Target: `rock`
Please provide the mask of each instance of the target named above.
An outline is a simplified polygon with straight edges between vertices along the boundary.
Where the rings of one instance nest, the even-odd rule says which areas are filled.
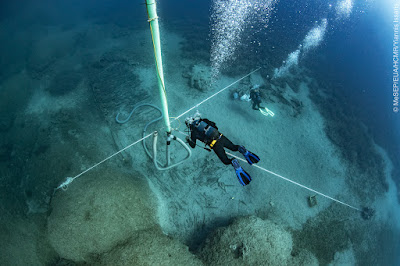
[[[205,244],[200,252],[202,260],[208,265],[285,265],[291,257],[292,243],[292,237],[290,233],[280,226],[273,223],[267,220],[263,220],[257,217],[252,216],[250,217],[244,217],[236,219],[232,224],[227,227],[217,229],[215,233],[207,239]]]
[[[91,254],[99,254],[107,251],[119,243],[125,241],[132,236],[134,232],[154,227],[156,223],[154,213],[155,208],[147,182],[139,173],[132,175],[116,172],[103,171],[88,173],[71,183],[67,191],[58,190],[51,203],[52,211],[48,219],[48,238],[51,244],[61,258],[72,260],[76,262],[89,260]]]
[[[357,261],[355,257],[354,250],[351,248],[348,249],[340,252],[336,252],[334,256],[334,258],[332,262],[327,265],[331,266],[348,265],[357,265]]]
[[[145,265],[172,265],[177,266],[181,265],[184,266],[189,265],[194,266],[199,265],[199,266],[204,264],[189,251],[188,247],[176,240],[165,235],[159,230],[155,230],[142,231],[138,232],[124,244],[116,246],[113,250],[102,255],[98,264],[103,265],[121,266],[125,265],[127,266],[134,265],[138,266]]]
[[[188,73],[181,74],[183,75],[181,76],[188,78],[188,85],[192,88],[193,88],[202,92],[204,92],[208,90],[210,86],[211,76],[211,71],[209,67],[202,64],[196,64],[198,65],[193,65]]]
[[[308,266],[316,266],[320,265],[318,260],[313,253],[310,252],[306,250],[301,250],[300,253],[295,256],[291,257],[287,264],[287,266],[307,265]]]
[[[2,217],[1,216],[0,235],[1,239],[0,244],[0,257],[1,265],[53,265],[54,260],[57,258],[57,255],[51,247],[46,239],[45,230],[45,219],[38,216],[21,217],[7,213],[7,210],[1,209]]]

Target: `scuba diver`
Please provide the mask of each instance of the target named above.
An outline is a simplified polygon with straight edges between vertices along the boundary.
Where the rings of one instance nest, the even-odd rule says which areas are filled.
[[[260,92],[257,86],[254,86],[250,91],[250,98],[252,101],[252,106],[253,110],[258,110],[263,107],[260,106],[261,100]]]
[[[218,128],[215,123],[207,119],[201,117],[200,113],[196,112],[193,117],[186,118],[185,123],[190,131],[190,137],[187,137],[186,139],[189,145],[193,148],[195,148],[197,139],[204,143],[210,147],[210,149],[204,148],[210,151],[211,148],[217,155],[220,160],[226,165],[232,164],[235,170],[235,172],[240,183],[244,186],[249,184],[252,179],[250,175],[245,171],[242,168],[239,164],[238,160],[233,158],[228,158],[224,148],[234,151],[239,151],[246,159],[249,164],[258,163],[260,159],[257,155],[254,154],[249,151],[243,146],[233,144],[230,140],[218,131]]]

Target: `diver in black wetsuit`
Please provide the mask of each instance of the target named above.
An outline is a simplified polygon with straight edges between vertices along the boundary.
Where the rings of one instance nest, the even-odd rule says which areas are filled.
[[[263,107],[260,106],[261,101],[261,97],[260,92],[258,89],[251,89],[250,92],[250,98],[252,101],[252,106],[253,110],[258,110]]]
[[[257,163],[260,160],[258,156],[246,150],[244,146],[237,145],[233,144],[230,140],[218,131],[218,128],[214,122],[204,118],[201,118],[199,113],[197,113],[192,117],[186,118],[185,122],[190,131],[190,137],[187,137],[187,141],[189,145],[194,149],[196,145],[196,140],[200,140],[211,148],[217,155],[222,162],[226,165],[232,164],[235,169],[235,171],[240,183],[244,186],[250,183],[251,179],[250,175],[245,171],[242,168],[237,160],[238,159],[228,158],[224,148],[234,151],[239,151],[245,157],[249,164]]]

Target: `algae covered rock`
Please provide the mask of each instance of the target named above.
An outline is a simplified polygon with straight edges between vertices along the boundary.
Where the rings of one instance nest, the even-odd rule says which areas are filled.
[[[244,217],[236,219],[232,224],[227,227],[217,229],[206,241],[205,245],[200,252],[201,257],[207,265],[285,265],[291,257],[292,243],[292,235],[282,227],[267,220],[263,220],[259,218],[251,216],[252,217]]]
[[[27,217],[20,217],[17,215],[10,214],[9,211],[0,207],[1,216],[0,231],[0,265],[51,265],[57,255],[51,247],[46,239],[44,228],[45,228],[45,221],[40,215],[31,215]]]
[[[204,264],[190,252],[187,246],[172,238],[162,233],[161,230],[152,229],[149,230],[138,232],[127,241],[124,244],[116,246],[113,250],[102,255],[99,263],[100,265],[127,266],[134,265],[138,266],[163,265],[185,266],[189,265],[194,266],[200,266]]]
[[[134,232],[154,227],[156,223],[155,218],[155,208],[147,181],[138,174],[128,174],[104,171],[87,174],[74,181],[69,187],[67,191],[57,191],[51,203],[52,211],[48,219],[48,238],[51,244],[61,258],[77,261],[88,261],[91,254],[103,253],[129,238]]]
[[[198,65],[193,65],[188,73],[183,74],[184,77],[188,78],[188,84],[190,88],[193,88],[197,90],[202,92],[206,92],[210,87],[211,78],[211,74],[210,67],[207,66],[202,64],[196,64]]]
[[[318,260],[313,253],[312,253],[307,250],[301,250],[300,253],[292,257],[291,258],[286,265],[291,266],[305,265],[310,266],[316,266],[320,265]]]

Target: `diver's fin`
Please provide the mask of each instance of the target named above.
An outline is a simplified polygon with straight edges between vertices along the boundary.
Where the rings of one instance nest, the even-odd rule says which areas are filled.
[[[238,151],[239,149],[239,152],[243,154],[243,155],[246,159],[249,164],[252,165],[254,163],[258,163],[260,160],[260,158],[255,154],[249,151],[243,146],[239,146]]]
[[[270,115],[272,117],[275,115],[274,112],[273,112],[267,108],[265,107],[263,108],[259,108],[259,110],[262,114],[266,116]]]
[[[233,159],[232,162],[232,164],[234,168],[238,179],[242,186],[244,186],[248,185],[251,181],[252,180],[250,175],[245,171],[242,168],[237,160],[238,159]]]

